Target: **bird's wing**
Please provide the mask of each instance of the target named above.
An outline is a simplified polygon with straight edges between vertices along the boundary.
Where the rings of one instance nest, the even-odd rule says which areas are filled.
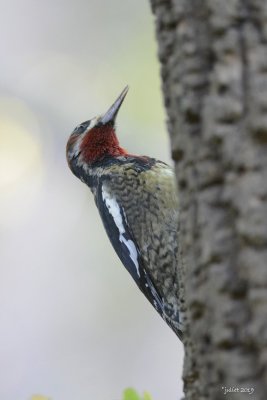
[[[115,250],[121,261],[136,282],[138,286],[158,312],[162,315],[164,311],[164,307],[162,298],[156,289],[150,276],[148,271],[145,270],[142,264],[143,263],[138,246],[135,242],[128,224],[123,207],[110,191],[109,186],[104,183],[98,187],[95,199],[107,234]]]

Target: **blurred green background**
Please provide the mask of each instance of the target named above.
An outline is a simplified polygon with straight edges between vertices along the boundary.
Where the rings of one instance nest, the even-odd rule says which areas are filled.
[[[169,146],[164,121],[153,21],[148,0],[77,1],[50,0],[39,2],[32,0],[0,0],[0,15],[1,73],[0,78],[0,223],[1,229],[0,248],[0,400],[25,400],[35,393],[41,393],[55,400],[120,400],[124,387],[133,386],[140,392],[147,390],[153,395],[153,400],[176,400],[181,392],[182,348],[174,335],[139,292],[132,280],[117,258],[106,236],[89,190],[70,173],[65,160],[65,144],[70,133],[77,124],[105,111],[127,83],[131,88],[119,114],[117,124],[121,145],[134,153],[151,155],[169,162]]]

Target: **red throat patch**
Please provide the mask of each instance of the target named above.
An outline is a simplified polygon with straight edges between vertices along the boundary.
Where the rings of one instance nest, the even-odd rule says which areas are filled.
[[[104,125],[99,127],[95,127],[89,130],[89,131],[85,136],[82,141],[80,149],[81,149],[81,154],[85,163],[92,163],[99,160],[105,156],[118,156],[128,154],[124,149],[120,147],[114,128],[111,126]]]

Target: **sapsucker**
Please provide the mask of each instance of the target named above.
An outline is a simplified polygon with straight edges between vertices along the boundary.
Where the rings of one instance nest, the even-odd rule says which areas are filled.
[[[66,150],[68,163],[71,170],[81,181],[88,185],[92,192],[107,234],[115,250],[121,261],[131,275],[140,289],[162,317],[182,340],[183,327],[178,304],[177,261],[179,230],[179,223],[178,202],[173,171],[166,163],[147,156],[138,156],[129,153],[120,146],[115,129],[115,119],[128,90],[127,86],[105,114],[84,122],[77,126],[72,133],[68,141]]]

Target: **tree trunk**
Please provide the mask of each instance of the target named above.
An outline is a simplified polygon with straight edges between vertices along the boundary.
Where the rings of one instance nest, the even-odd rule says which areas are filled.
[[[184,281],[188,326],[185,343],[184,386],[186,400],[217,399],[267,399],[267,0],[151,0],[155,19],[164,98],[168,119],[168,128],[171,139],[172,153],[175,164],[181,207],[181,243],[185,262]],[[242,389],[250,390],[251,395]],[[226,388],[231,390],[225,395]]]

